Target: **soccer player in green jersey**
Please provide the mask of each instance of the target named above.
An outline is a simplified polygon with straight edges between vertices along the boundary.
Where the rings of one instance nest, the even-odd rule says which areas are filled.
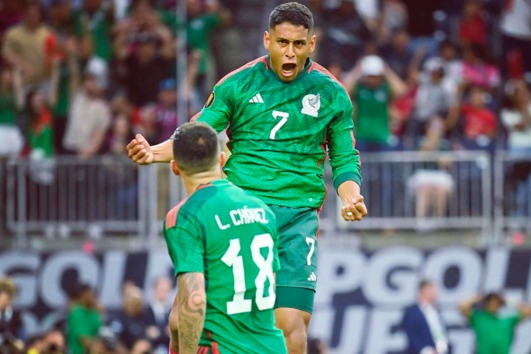
[[[263,200],[276,214],[279,231],[279,254],[281,269],[277,274],[277,296],[275,315],[277,326],[282,328],[290,354],[305,353],[307,330],[312,314],[317,273],[317,251],[318,211],[323,203],[326,191],[323,179],[325,158],[328,152],[332,168],[334,186],[343,203],[342,216],[347,221],[361,220],[367,211],[360,193],[361,176],[358,151],[354,148],[352,103],[344,87],[326,70],[308,56],[315,48],[316,40],[313,30],[313,16],[306,6],[292,2],[277,6],[270,15],[269,30],[264,33],[264,45],[269,54],[253,61],[231,73],[218,82],[202,110],[192,119],[209,124],[218,132],[226,129],[230,140],[228,146],[232,153],[224,169],[229,181]],[[172,157],[172,142],[168,141],[152,147],[140,134],[127,145],[129,157],[139,164],[170,161]]]
[[[276,327],[273,309],[275,302],[275,273],[279,268],[277,246],[278,242],[276,217],[264,202],[222,178],[222,168],[226,156],[220,151],[216,132],[209,126],[203,123],[186,123],[177,129],[172,138],[173,142],[174,159],[171,163],[172,172],[181,177],[189,197],[168,213],[164,224],[164,235],[177,277],[178,291],[170,317],[171,339],[170,347],[172,352],[181,354],[198,353],[198,345],[203,346],[199,353],[206,353],[205,348],[210,353],[282,354],[287,352],[283,333]]]

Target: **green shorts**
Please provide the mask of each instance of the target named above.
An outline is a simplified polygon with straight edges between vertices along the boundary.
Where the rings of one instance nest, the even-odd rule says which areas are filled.
[[[317,275],[317,251],[318,213],[317,209],[307,208],[293,208],[270,205],[269,206],[276,216],[279,230],[279,241],[278,250],[281,269],[276,273],[277,293],[277,299],[275,307],[286,307],[299,309],[311,313],[313,309],[313,301],[316,287]]]

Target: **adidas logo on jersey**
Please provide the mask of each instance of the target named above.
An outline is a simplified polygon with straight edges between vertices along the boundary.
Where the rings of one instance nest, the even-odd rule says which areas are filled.
[[[310,281],[316,281],[317,279],[317,278],[314,272],[311,272],[311,273],[307,280]]]
[[[259,94],[261,93],[257,93],[253,98],[248,101],[251,103],[264,103],[264,102],[261,95]]]

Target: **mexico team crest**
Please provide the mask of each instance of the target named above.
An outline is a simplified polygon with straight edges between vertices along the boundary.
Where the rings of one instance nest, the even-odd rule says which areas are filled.
[[[311,94],[307,94],[302,100],[302,108],[301,113],[312,116],[317,118],[318,117],[318,113],[320,106],[320,96],[319,94],[315,95]]]

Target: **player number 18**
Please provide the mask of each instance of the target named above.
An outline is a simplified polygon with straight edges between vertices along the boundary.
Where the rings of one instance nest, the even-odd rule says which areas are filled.
[[[273,308],[275,301],[275,294],[274,290],[275,282],[274,274],[272,265],[273,261],[273,239],[269,233],[254,236],[251,246],[252,259],[259,271],[255,279],[256,292],[255,301],[259,310],[264,310]],[[227,302],[227,313],[230,315],[240,313],[250,312],[252,308],[252,300],[244,299],[246,289],[243,257],[239,255],[241,248],[239,239],[232,239],[228,248],[221,260],[231,268],[234,276],[234,295],[232,301]],[[268,296],[264,296],[264,291],[266,280],[269,280]],[[261,251],[262,248],[268,248],[267,257],[262,256]]]

